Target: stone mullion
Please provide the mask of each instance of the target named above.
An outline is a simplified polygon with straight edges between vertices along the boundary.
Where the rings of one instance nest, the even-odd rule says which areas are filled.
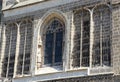
[[[36,22],[38,22],[34,20],[33,22],[32,20],[32,39],[31,52],[31,59],[30,57],[31,61],[31,64],[30,62],[31,66],[30,71],[33,77],[35,74],[36,69],[37,71],[36,67],[38,66],[36,62],[37,58],[37,56],[38,56],[42,55],[37,52],[38,50],[36,47],[40,46],[41,49],[42,45],[41,41],[40,40],[40,44],[36,42],[37,43],[35,44],[35,43],[36,40],[39,41],[38,37],[33,37],[35,36],[33,35],[37,35],[39,34],[34,34],[35,32],[35,29],[37,29],[33,27],[36,27]],[[34,49],[36,49],[36,53],[38,53],[36,56]],[[36,32],[37,33],[38,33],[38,31]],[[37,38],[35,39],[33,38]],[[37,46],[36,44],[38,44]],[[34,40],[35,40],[35,41],[34,42]],[[40,52],[41,52],[41,51],[40,50]],[[40,60],[41,62],[41,59]],[[40,64],[41,66],[41,63]]]
[[[67,70],[68,68],[68,62],[69,60],[67,56],[66,57],[66,62],[64,59],[64,51],[65,47],[64,49],[65,45],[65,39],[64,38],[65,34],[65,30],[64,32],[65,28],[64,26],[63,34],[62,47],[62,66],[64,70]],[[65,65],[65,63],[66,63],[66,64]]]
[[[81,18],[81,24],[80,29],[81,27],[80,32],[80,37],[81,35],[80,40],[80,67],[82,67],[82,43],[83,37],[82,39],[83,35],[83,12],[82,10],[81,16],[80,20]]]
[[[63,68],[65,71],[68,70],[70,68],[70,63],[71,61],[70,61],[70,55],[69,55],[70,54],[70,32],[71,32],[71,24],[70,23],[73,21],[73,16],[74,14],[73,14],[73,11],[71,11],[69,13],[67,13],[69,17],[68,17],[68,21],[67,22],[65,22],[66,25],[65,25],[65,27],[63,28],[64,29],[64,33],[63,33],[63,42],[64,42],[63,50],[64,49],[63,51]],[[65,46],[65,43],[67,43],[66,46]],[[66,36],[68,36],[66,37]],[[65,42],[66,41],[66,42]],[[65,47],[66,47],[66,48]],[[66,50],[65,49],[66,49]],[[65,50],[65,51],[64,51]],[[69,61],[70,61],[70,62]]]
[[[40,68],[42,66],[42,62],[43,58],[40,56],[42,55],[41,52],[42,52],[41,48],[43,47],[42,44],[41,38],[37,38],[39,37],[39,28],[37,28],[37,24],[38,20],[33,20],[32,23],[32,43],[31,50],[32,48],[31,53],[31,64],[30,62],[31,66],[30,71],[32,75],[33,76],[34,76],[36,71],[37,71],[39,67],[38,67],[40,63]],[[39,48],[40,46],[40,50],[38,50]],[[40,35],[40,37],[41,37],[41,36]],[[38,43],[38,41],[39,41],[39,42]]]
[[[73,53],[72,52],[74,46],[74,42],[73,39],[74,41],[75,28],[73,21],[74,23],[74,17],[75,13],[73,11],[72,13],[72,17],[71,21],[72,23],[70,31],[71,33],[70,32],[71,36],[70,35],[71,40],[70,45],[71,43],[70,48],[71,46],[70,51],[70,58],[69,56],[70,60],[69,58],[70,65],[70,69],[73,68],[72,64],[73,58],[72,57]]]
[[[102,22],[102,18],[103,20],[102,16],[102,12],[100,10],[100,64],[102,67],[103,63],[102,57],[103,59],[102,52],[102,27],[103,29]]]
[[[94,27],[93,14],[93,9],[88,11],[90,12],[90,47],[89,51],[90,49],[89,53],[90,51],[89,60],[89,65],[91,69],[92,65],[92,58],[93,50],[94,38]]]
[[[10,28],[10,41],[9,46],[10,44],[9,49],[8,58],[8,62],[7,67],[6,77],[8,77],[9,69],[10,56],[11,44],[12,35],[12,31],[11,27],[7,27]]]
[[[112,9],[110,5],[109,4],[110,12],[110,41],[111,39],[110,44],[110,54],[111,52],[110,57],[111,55],[110,59],[111,58],[110,62],[110,66],[113,66],[113,57],[112,53],[113,55],[112,48]]]
[[[56,40],[56,32],[54,32],[53,35],[53,52],[52,59],[53,57],[52,62],[52,66],[56,65],[55,64],[55,52]]]
[[[18,60],[19,52],[20,40],[20,25],[17,24],[17,36],[16,47],[15,60],[14,69],[14,73],[13,77],[15,77],[17,72],[17,68]]]
[[[2,64],[3,64],[2,62],[4,61],[4,56],[5,54],[4,54],[5,53],[6,37],[5,37],[5,30],[6,30],[6,26],[4,25],[4,26],[1,32],[2,32],[2,37],[1,37],[2,40],[1,41],[2,43],[1,43],[1,52],[0,52],[1,56],[0,56],[1,58],[0,58],[0,75],[2,74]],[[3,32],[2,31],[3,31]]]

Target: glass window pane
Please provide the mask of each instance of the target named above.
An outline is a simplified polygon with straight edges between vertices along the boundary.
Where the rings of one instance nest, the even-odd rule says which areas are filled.
[[[62,46],[63,36],[63,32],[61,31],[62,32],[57,32],[56,35],[55,50],[55,62],[62,62]]]
[[[52,64],[52,60],[53,48],[53,33],[48,33],[50,34],[46,34],[46,40],[45,44],[46,42],[45,49],[45,58],[44,56],[45,60],[44,58],[44,64]]]

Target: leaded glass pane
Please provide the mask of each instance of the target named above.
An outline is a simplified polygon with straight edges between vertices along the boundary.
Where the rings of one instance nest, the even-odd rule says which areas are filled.
[[[56,37],[55,50],[55,62],[62,62],[62,46],[63,36],[63,32],[61,31],[57,33],[56,32]]]
[[[44,56],[45,60],[44,58],[44,64],[52,64],[52,61],[53,57],[52,59],[53,51],[53,33],[49,33],[47,34],[46,35],[46,39],[45,52],[45,58]]]
[[[82,43],[82,66],[86,67],[89,66],[89,54],[90,56],[89,52],[89,48],[90,40],[89,42],[90,36],[90,21],[89,20],[85,21],[87,20],[83,21],[83,35],[82,40],[83,38]],[[89,17],[89,16],[88,15],[88,17]]]

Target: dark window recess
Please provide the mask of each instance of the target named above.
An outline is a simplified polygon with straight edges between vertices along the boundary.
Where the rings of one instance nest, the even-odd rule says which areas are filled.
[[[45,51],[44,60],[44,64],[47,65],[54,66],[63,64],[62,63],[62,59],[63,45],[63,40],[64,26],[59,20],[60,19],[55,18],[54,19],[49,25],[47,28],[46,32],[45,36],[46,34],[45,38],[46,36],[45,41]]]
[[[89,65],[89,46],[90,32],[90,21],[83,21],[83,31],[82,44],[82,66],[84,67],[88,67]]]
[[[44,64],[52,64],[52,62],[53,56],[52,58],[53,52],[53,41],[54,43],[53,37],[53,33],[48,33],[50,34],[46,34],[46,40],[45,51]]]
[[[62,48],[63,36],[63,32],[61,31],[62,32],[58,32],[56,33],[56,37],[55,50],[55,62],[62,62],[62,54],[61,56],[62,52]]]

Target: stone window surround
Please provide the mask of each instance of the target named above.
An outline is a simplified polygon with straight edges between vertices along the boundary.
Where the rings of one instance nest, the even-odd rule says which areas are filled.
[[[39,40],[37,46],[38,44],[37,53],[37,58],[35,59],[39,59],[35,62],[41,66],[37,67],[36,66],[39,66],[37,65],[35,66],[36,68],[37,71],[36,72],[37,74],[38,70],[40,74],[44,73],[43,74],[55,72],[59,72],[63,70],[65,70],[65,58],[66,58],[65,54],[66,54],[65,50],[62,51],[63,54],[61,55],[63,56],[62,59],[62,65],[59,66],[52,66],[54,67],[48,66],[44,66],[43,62],[42,61],[42,60],[44,56],[44,33],[46,29],[47,28],[43,28],[47,26],[45,25],[48,25],[49,21],[50,21],[54,18],[60,19],[59,20],[63,25],[64,23],[64,29],[63,40],[64,48],[68,47],[66,45],[68,44],[65,44],[66,40],[65,42],[66,36],[66,31],[67,27],[66,29],[67,25],[66,27],[67,23],[66,20],[68,19],[65,20],[66,17],[65,16],[61,11],[55,10],[51,10],[45,14],[42,18],[44,20],[39,21],[38,26],[39,26],[39,30],[38,34],[39,32],[38,39]],[[39,56],[38,54],[39,52]],[[61,67],[62,66],[62,69]],[[47,71],[44,71],[45,70]]]

